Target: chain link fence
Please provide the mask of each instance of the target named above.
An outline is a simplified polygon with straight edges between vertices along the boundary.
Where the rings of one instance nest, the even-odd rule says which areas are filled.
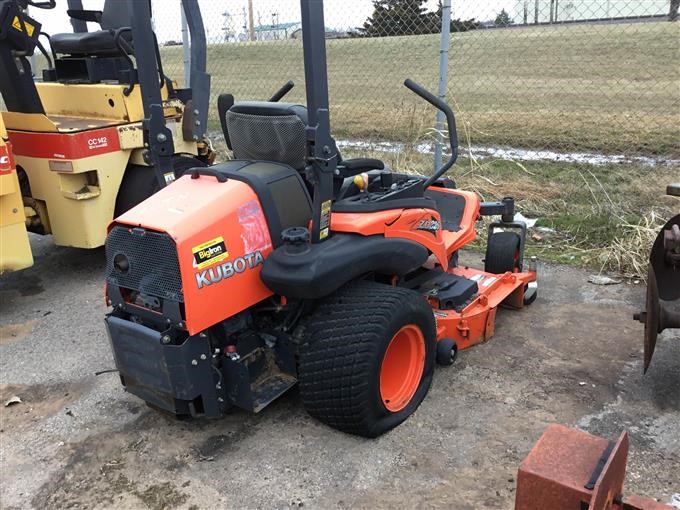
[[[574,159],[614,155],[680,158],[680,49],[680,23],[668,22],[677,10],[676,0],[452,0],[448,60],[447,100],[454,105],[460,121],[459,132],[462,143],[473,154],[533,158]],[[387,142],[414,144],[433,139],[434,112],[401,85],[409,77],[436,92],[439,78],[441,3],[422,0],[325,0],[325,9],[332,126],[336,136],[347,145],[381,147]],[[297,84],[288,99],[304,102],[304,82],[299,2],[295,0],[200,0],[209,45],[208,65],[212,78],[212,105],[220,92],[231,92],[239,99],[265,99],[289,78]],[[167,72],[181,82],[185,73],[179,0],[153,0],[154,20]],[[220,131],[214,110],[212,128]]]

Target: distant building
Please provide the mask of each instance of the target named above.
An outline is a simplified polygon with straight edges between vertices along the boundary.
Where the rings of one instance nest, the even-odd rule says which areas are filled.
[[[301,31],[301,22],[291,22],[289,23],[281,23],[269,25],[259,25],[254,28],[256,40],[261,41],[267,41],[288,39],[296,37],[296,32]]]
[[[642,1],[620,0],[516,0],[514,11],[511,15],[515,24],[523,24],[526,12],[527,23],[537,23],[589,20],[603,20],[619,18],[628,18],[668,15],[670,1],[666,0],[646,0]]]

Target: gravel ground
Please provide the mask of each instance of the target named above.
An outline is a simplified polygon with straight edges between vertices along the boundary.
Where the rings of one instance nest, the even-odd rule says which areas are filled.
[[[375,441],[354,437],[326,428],[306,415],[295,389],[255,416],[238,410],[223,419],[177,421],[153,411],[131,395],[124,393],[115,374],[93,375],[96,371],[114,368],[102,320],[106,310],[103,300],[103,250],[86,251],[53,247],[49,238],[32,237],[36,266],[0,278],[0,404],[16,394],[23,402],[0,409],[1,475],[0,508],[202,508],[210,506],[247,508],[296,507],[426,507],[468,509],[513,507],[517,467],[548,423],[559,422],[613,439],[625,428],[632,435],[626,491],[667,501],[680,487],[680,337],[662,334],[649,374],[642,376],[642,327],[630,318],[641,304],[644,288],[634,285],[595,286],[586,282],[589,273],[570,267],[539,265],[540,295],[535,305],[518,312],[501,310],[493,340],[462,353],[454,367],[438,368],[431,391],[417,412],[403,425]],[[464,258],[474,265],[479,256],[468,253]]]

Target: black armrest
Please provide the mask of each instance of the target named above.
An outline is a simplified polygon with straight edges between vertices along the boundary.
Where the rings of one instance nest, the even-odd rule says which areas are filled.
[[[378,159],[366,158],[354,158],[352,159],[342,160],[337,167],[339,177],[345,178],[357,175],[363,172],[366,172],[372,170],[380,170],[384,169],[384,163]]]
[[[101,23],[102,15],[102,11],[89,10],[73,9],[68,9],[67,14],[72,18],[88,22],[92,22]]]

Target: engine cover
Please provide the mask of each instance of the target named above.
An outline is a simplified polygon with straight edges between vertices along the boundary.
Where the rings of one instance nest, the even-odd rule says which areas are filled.
[[[107,262],[107,286],[121,289],[121,296],[131,292],[143,293],[144,300],[169,300],[183,303],[185,328],[193,335],[273,295],[260,278],[260,269],[265,259],[279,241],[282,227],[305,225],[311,215],[309,196],[298,173],[286,165],[262,162],[230,161],[206,170],[210,173],[223,173],[226,179],[190,172],[118,218],[110,226],[106,244]],[[297,214],[290,214],[290,202],[297,204]],[[177,266],[181,277],[177,285]],[[164,309],[161,302],[156,308]]]

